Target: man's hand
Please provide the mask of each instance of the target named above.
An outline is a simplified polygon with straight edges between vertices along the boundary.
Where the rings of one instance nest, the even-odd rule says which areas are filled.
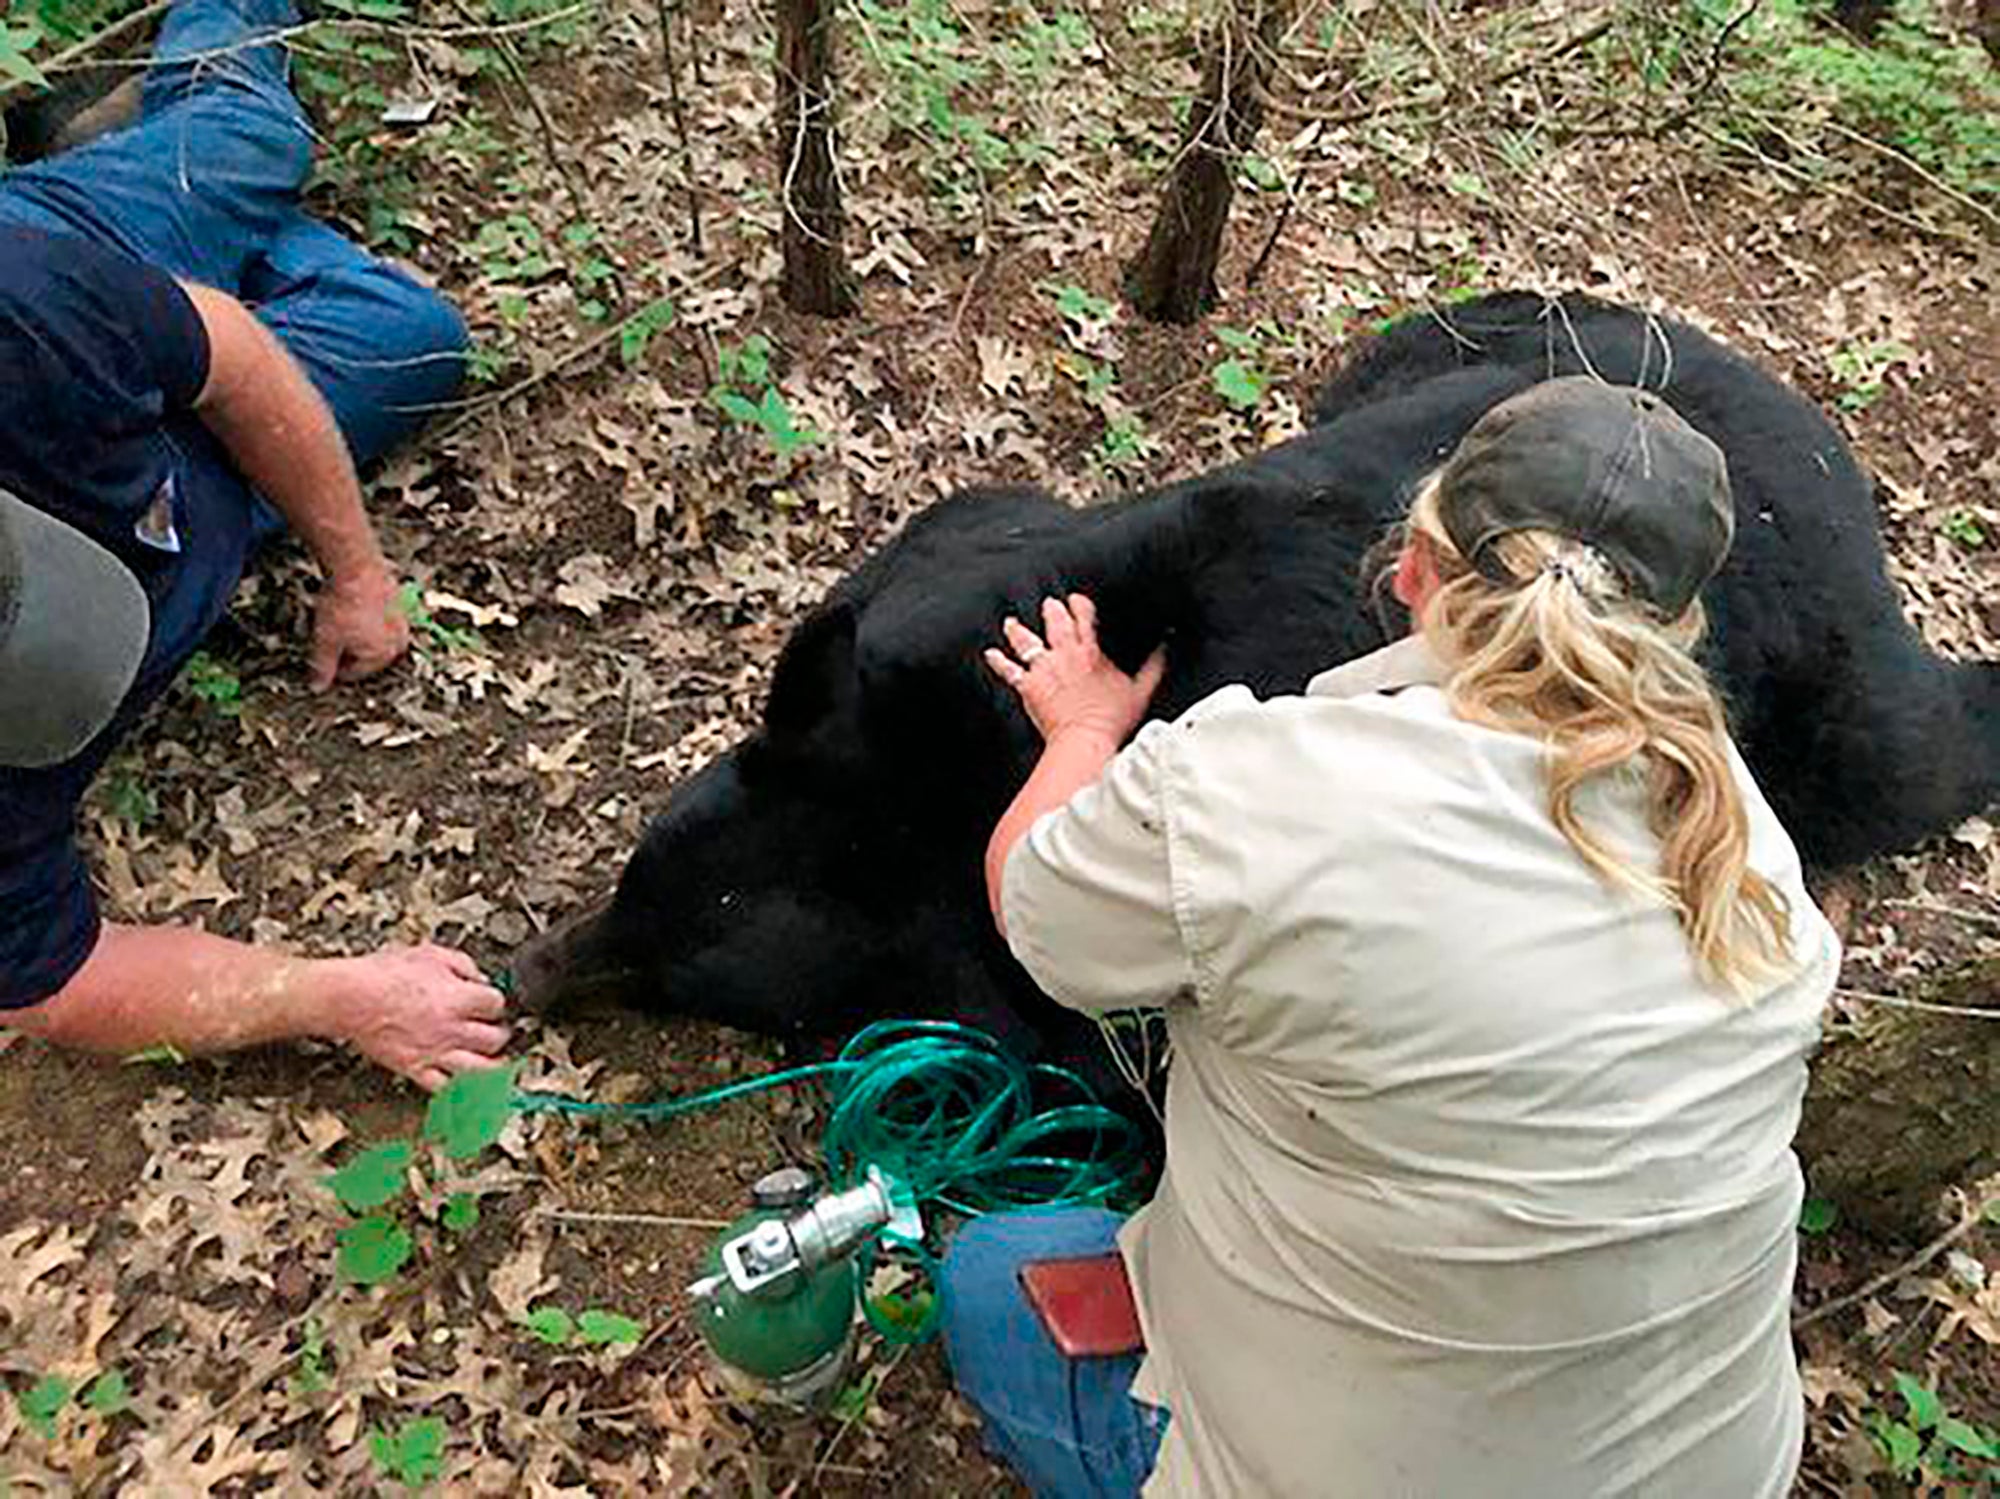
[[[223,444],[241,472],[287,520],[319,562],[329,583],[317,604],[310,678],[315,691],[375,673],[398,659],[409,647],[409,625],[398,606],[397,585],[367,516],[355,472],[335,418],[300,365],[244,305],[228,294],[193,283],[182,283],[210,341],[209,379],[196,405],[198,415]]]
[[[409,650],[411,639],[409,623],[400,603],[397,580],[385,565],[331,581],[319,596],[316,606],[311,664],[311,689],[322,692],[338,681],[360,680],[387,668]]]
[[[334,960],[340,971],[334,988],[335,1008],[328,1018],[335,1034],[371,1059],[434,1092],[458,1072],[497,1066],[510,1033],[500,1022],[505,1012],[505,998],[484,979],[473,959],[453,949],[426,945],[386,949],[363,958]]]
[[[125,1056],[162,1043],[191,1056],[308,1036],[347,1043],[381,1064],[434,1090],[459,1071],[495,1066],[508,1039],[504,1000],[466,955],[439,946],[399,947],[352,959],[307,959],[250,946],[186,928],[138,928],[107,923],[89,960],[59,993],[38,1005],[0,1013],[0,1022],[60,1045]]]

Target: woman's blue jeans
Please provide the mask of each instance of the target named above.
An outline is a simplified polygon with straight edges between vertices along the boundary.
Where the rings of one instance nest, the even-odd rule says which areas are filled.
[[[1059,1352],[1019,1288],[1018,1271],[1029,1261],[1091,1255],[1113,1249],[1122,1218],[1100,1209],[1018,1210],[984,1216],[966,1225],[954,1240],[942,1267],[943,1337],[959,1389],[983,1417],[990,1447],[1044,1499],[1094,1499],[1137,1495],[1150,1472],[1168,1419],[1165,1410],[1136,1401],[1128,1392],[1141,1360],[1138,1355],[1072,1359]]]

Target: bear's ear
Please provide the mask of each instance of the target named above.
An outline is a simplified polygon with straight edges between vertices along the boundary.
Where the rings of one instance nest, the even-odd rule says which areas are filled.
[[[842,603],[819,608],[796,629],[779,656],[764,714],[765,728],[774,742],[795,744],[813,738],[829,726],[829,721],[851,712],[859,694],[856,658],[856,621],[852,605]]]

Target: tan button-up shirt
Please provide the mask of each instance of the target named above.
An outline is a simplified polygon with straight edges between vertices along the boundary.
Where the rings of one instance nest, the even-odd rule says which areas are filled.
[[[1836,978],[1838,942],[1804,889],[1794,847],[1732,751],[1752,830],[1752,862],[1791,899],[1797,973],[1751,1006],[1730,1001],[1701,981],[1673,914],[1602,883],[1549,821],[1541,747],[1454,717],[1426,646],[1412,639],[1315,679],[1303,696],[1259,703],[1243,687],[1220,691],[1171,724],[1151,724],[1068,806],[1041,819],[1009,858],[1002,892],[1012,950],[1051,995],[1084,1011],[1165,1004],[1172,1039],[1165,1179],[1123,1234],[1149,1350],[1134,1393],[1172,1411],[1148,1496],[1711,1496],[1744,1499],[1787,1492],[1802,1438],[1802,1400],[1787,1325],[1802,1177],[1790,1148],[1822,1007]],[[1637,779],[1613,775],[1592,786],[1581,810],[1615,847],[1657,866]]]

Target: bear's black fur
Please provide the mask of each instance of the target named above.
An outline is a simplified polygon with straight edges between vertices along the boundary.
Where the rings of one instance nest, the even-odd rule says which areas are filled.
[[[1990,802],[2000,761],[1994,667],[1953,665],[1930,655],[1903,617],[1885,570],[1870,482],[1821,413],[1768,375],[1691,328],[1584,298],[1504,294],[1406,321],[1365,345],[1322,394],[1313,431],[1253,458],[1134,499],[1076,511],[1033,489],[974,490],[935,506],[836,587],[787,644],[775,671],[762,729],[679,789],[645,835],[609,904],[524,960],[524,988],[542,995],[599,982],[640,1009],[699,1016],[774,1035],[837,1034],[884,1015],[942,1014],[985,1027],[1026,1054],[1054,1055],[1105,1081],[1108,1067],[1093,1025],[1046,1000],[1007,954],[987,915],[980,860],[990,829],[1033,764],[1039,742],[1017,705],[979,659],[1010,611],[1028,619],[1044,594],[1081,589],[1097,600],[1107,652],[1130,670],[1164,640],[1170,665],[1152,711],[1170,717],[1227,683],[1246,682],[1261,694],[1297,692],[1314,673],[1377,647],[1404,625],[1363,580],[1363,560],[1399,515],[1411,489],[1488,407],[1543,378],[1585,370],[1658,390],[1728,455],[1738,511],[1736,548],[1705,596],[1712,624],[1710,656],[1745,754],[1812,867],[1824,870],[1909,844]]]

